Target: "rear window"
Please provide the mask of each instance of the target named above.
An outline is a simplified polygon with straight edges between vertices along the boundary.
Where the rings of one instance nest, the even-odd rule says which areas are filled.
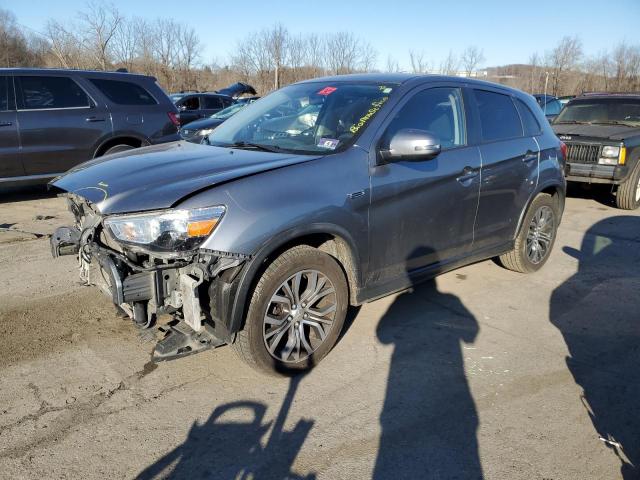
[[[476,90],[475,95],[479,111],[483,141],[493,141],[523,136],[522,124],[513,102],[509,96],[502,94],[481,90]]]
[[[90,105],[88,96],[73,79],[66,77],[26,76],[18,77],[20,85],[22,98],[22,103],[21,108],[26,109],[43,109],[74,108],[89,107]]]
[[[516,99],[516,105],[520,114],[526,136],[535,136],[541,132],[541,128],[540,124],[531,110],[524,102],[519,99]]]
[[[204,96],[203,99],[204,106],[202,107],[205,109],[219,109],[223,108],[223,103],[221,98],[217,97],[209,96]]]
[[[97,88],[113,103],[121,105],[156,105],[157,101],[153,98],[149,92],[139,85],[131,82],[125,81],[101,79],[89,79],[92,84]]]

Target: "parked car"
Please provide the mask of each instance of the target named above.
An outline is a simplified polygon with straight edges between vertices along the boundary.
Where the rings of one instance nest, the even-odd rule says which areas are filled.
[[[182,126],[199,119],[208,117],[226,108],[234,103],[234,99],[227,95],[222,95],[214,93],[191,93],[182,95],[174,102],[180,113],[179,119]]]
[[[557,97],[551,95],[545,94],[535,94],[534,97],[547,118],[550,122],[559,114],[562,109],[562,104]]]
[[[179,140],[176,108],[152,77],[126,73],[44,69],[4,69],[0,70],[0,168],[0,185],[45,182],[86,160],[147,145]]]
[[[183,139],[195,143],[201,143],[203,139],[211,133],[214,129],[220,125],[226,120],[235,114],[251,102],[239,102],[241,103],[236,103],[207,118],[191,122],[180,130],[180,134]]]
[[[552,124],[558,137],[566,143],[568,148],[566,179],[571,182],[600,183],[613,185],[618,208],[631,210],[640,207],[640,94],[624,94],[597,93],[582,95],[568,103]]]
[[[577,96],[573,95],[568,95],[564,96],[558,97],[558,101],[559,101],[562,107],[563,107],[570,101],[572,100]]]
[[[172,314],[175,320],[161,327],[164,336],[155,347],[154,361],[171,359],[229,343],[248,364],[267,372],[285,372],[310,368],[330,351],[342,330],[348,306],[362,304],[455,268],[484,259],[497,258],[507,268],[520,272],[535,272],[549,259],[565,204],[564,149],[531,96],[506,87],[466,78],[396,74],[369,74],[321,78],[287,86],[244,108],[208,135],[209,145],[182,142],[152,147],[85,164],[52,183],[66,193],[77,224],[58,229],[51,239],[53,255],[78,254],[82,279],[103,289],[139,326],[151,326],[159,313]]]

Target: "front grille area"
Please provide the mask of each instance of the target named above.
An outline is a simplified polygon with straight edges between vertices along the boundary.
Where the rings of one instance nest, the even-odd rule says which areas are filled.
[[[567,143],[568,150],[567,157],[567,162],[572,163],[597,164],[600,154],[601,145],[597,144],[587,144],[579,143],[573,144]]]

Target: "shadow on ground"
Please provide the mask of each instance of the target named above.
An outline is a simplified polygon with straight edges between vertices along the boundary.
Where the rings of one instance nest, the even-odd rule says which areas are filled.
[[[315,479],[315,474],[299,475],[292,471],[292,466],[313,425],[314,421],[302,419],[298,421],[292,430],[284,431],[284,425],[302,376],[292,377],[282,405],[274,421],[270,422],[263,421],[268,407],[263,403],[250,401],[241,401],[229,403],[216,408],[206,422],[201,425],[194,423],[185,442],[139,474],[138,479],[170,478],[175,479]],[[237,421],[238,414],[249,421]]]
[[[580,251],[566,247],[563,251],[579,260],[579,271],[553,292],[550,308],[550,320],[561,332],[568,348],[567,365],[576,382],[584,390],[581,400],[594,426],[595,434],[620,457],[622,477],[627,480],[640,478],[640,217],[621,216],[609,218],[595,224],[586,232]]]
[[[591,200],[605,206],[616,208],[616,202],[614,194],[612,192],[612,186],[605,184],[593,184],[573,182],[569,182],[567,185],[567,196],[573,198],[579,198]]]
[[[478,416],[464,370],[463,343],[473,343],[479,331],[478,322],[455,295],[439,292],[435,279],[398,296],[378,324],[377,335],[382,343],[394,345],[384,405],[380,418],[381,440],[373,477],[380,480],[406,478],[475,480],[483,477],[479,456],[477,438]],[[424,255],[425,249],[419,249],[411,256]]]

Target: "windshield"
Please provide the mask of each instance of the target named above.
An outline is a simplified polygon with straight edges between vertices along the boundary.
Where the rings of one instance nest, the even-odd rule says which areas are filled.
[[[554,122],[555,124],[562,123],[584,123],[607,124],[627,124],[631,126],[640,126],[640,100],[620,98],[616,99],[602,99],[575,100],[567,104]]]
[[[308,83],[289,86],[279,90],[252,104],[224,123],[209,135],[207,142],[211,145],[222,146],[236,146],[248,148],[260,148],[314,154],[340,151],[350,145],[387,101],[395,85],[367,83],[343,82],[329,83]]]
[[[241,109],[249,104],[246,103],[241,103],[239,104],[234,104],[210,116],[210,118],[219,119],[226,119],[230,117],[236,113]]]

